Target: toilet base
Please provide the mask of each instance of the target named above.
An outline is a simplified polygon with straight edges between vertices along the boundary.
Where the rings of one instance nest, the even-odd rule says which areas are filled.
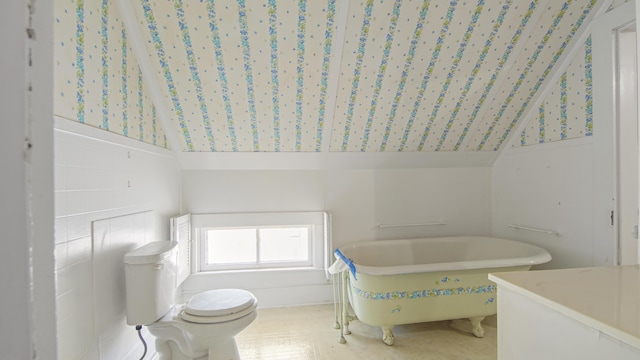
[[[175,341],[166,339],[156,339],[156,349],[159,356],[159,360],[236,360],[240,360],[238,349],[235,339],[232,338],[231,340],[225,343],[218,343],[212,348],[208,349],[207,354],[198,353],[184,354],[181,350],[179,345]],[[196,355],[196,357],[190,356],[192,355]]]
[[[148,326],[150,333],[156,337],[155,344],[160,360],[240,360],[235,336],[254,320],[258,314],[254,311],[248,315],[232,321],[213,324],[203,324],[191,323],[181,320],[162,320]]]

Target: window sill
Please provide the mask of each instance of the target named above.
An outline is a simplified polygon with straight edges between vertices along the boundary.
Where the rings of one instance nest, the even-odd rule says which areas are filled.
[[[255,270],[243,270],[204,272],[190,275],[182,285],[182,300],[186,301],[196,294],[207,290],[229,288],[239,288],[253,292],[258,298],[261,307],[286,306],[325,303],[330,302],[332,298],[332,286],[324,271],[316,268],[307,267],[298,268]]]
[[[213,289],[226,288],[239,288],[251,291],[254,289],[272,289],[290,287],[317,285],[323,285],[329,282],[324,271],[316,268],[307,267],[303,268],[272,269],[250,270],[232,270],[205,272],[190,275],[182,285],[184,295]]]
[[[316,271],[324,271],[312,266],[302,266],[300,267],[274,268],[266,268],[244,269],[236,269],[214,270],[203,271],[190,275],[190,277],[208,277],[209,275],[226,274],[236,274],[259,273],[265,272],[274,273],[280,273],[295,272],[295,273],[307,271],[307,272]]]

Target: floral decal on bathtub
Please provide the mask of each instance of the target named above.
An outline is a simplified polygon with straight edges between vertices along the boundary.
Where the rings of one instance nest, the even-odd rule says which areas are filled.
[[[494,302],[496,300],[494,299],[496,298],[492,297],[488,299],[487,300],[485,303],[485,305],[488,305]]]
[[[452,281],[456,282],[460,282],[460,280],[461,279],[457,278],[452,279],[446,276],[444,277],[440,280],[440,282],[445,283]]]
[[[496,292],[496,285],[487,285],[462,287],[443,289],[431,289],[412,291],[377,292],[371,292],[360,289],[351,284],[351,288],[355,294],[369,300],[386,300],[409,299],[428,298],[442,296],[447,296],[469,294],[490,294]],[[492,303],[493,301],[487,301],[487,304]]]

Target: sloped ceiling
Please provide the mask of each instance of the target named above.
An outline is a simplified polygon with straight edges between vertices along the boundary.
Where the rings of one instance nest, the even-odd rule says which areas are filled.
[[[129,3],[135,20],[128,30],[139,34],[141,41],[137,53],[148,57],[146,69],[157,92],[158,107],[173,149],[183,152],[298,152],[302,153],[389,152],[498,152],[503,146],[521,117],[578,33],[602,5],[595,0],[491,0],[446,1],[426,0],[332,0],[296,1],[292,0],[238,1],[136,0]]]

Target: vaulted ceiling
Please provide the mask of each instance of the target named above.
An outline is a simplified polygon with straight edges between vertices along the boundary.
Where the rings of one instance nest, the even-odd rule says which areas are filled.
[[[449,0],[312,0],[219,1],[209,0],[137,0],[126,3],[129,19],[127,30],[140,38],[135,52],[147,60],[140,61],[161,104],[156,104],[172,147],[182,152],[493,152],[501,149],[549,76],[580,31],[602,4],[595,0]]]

